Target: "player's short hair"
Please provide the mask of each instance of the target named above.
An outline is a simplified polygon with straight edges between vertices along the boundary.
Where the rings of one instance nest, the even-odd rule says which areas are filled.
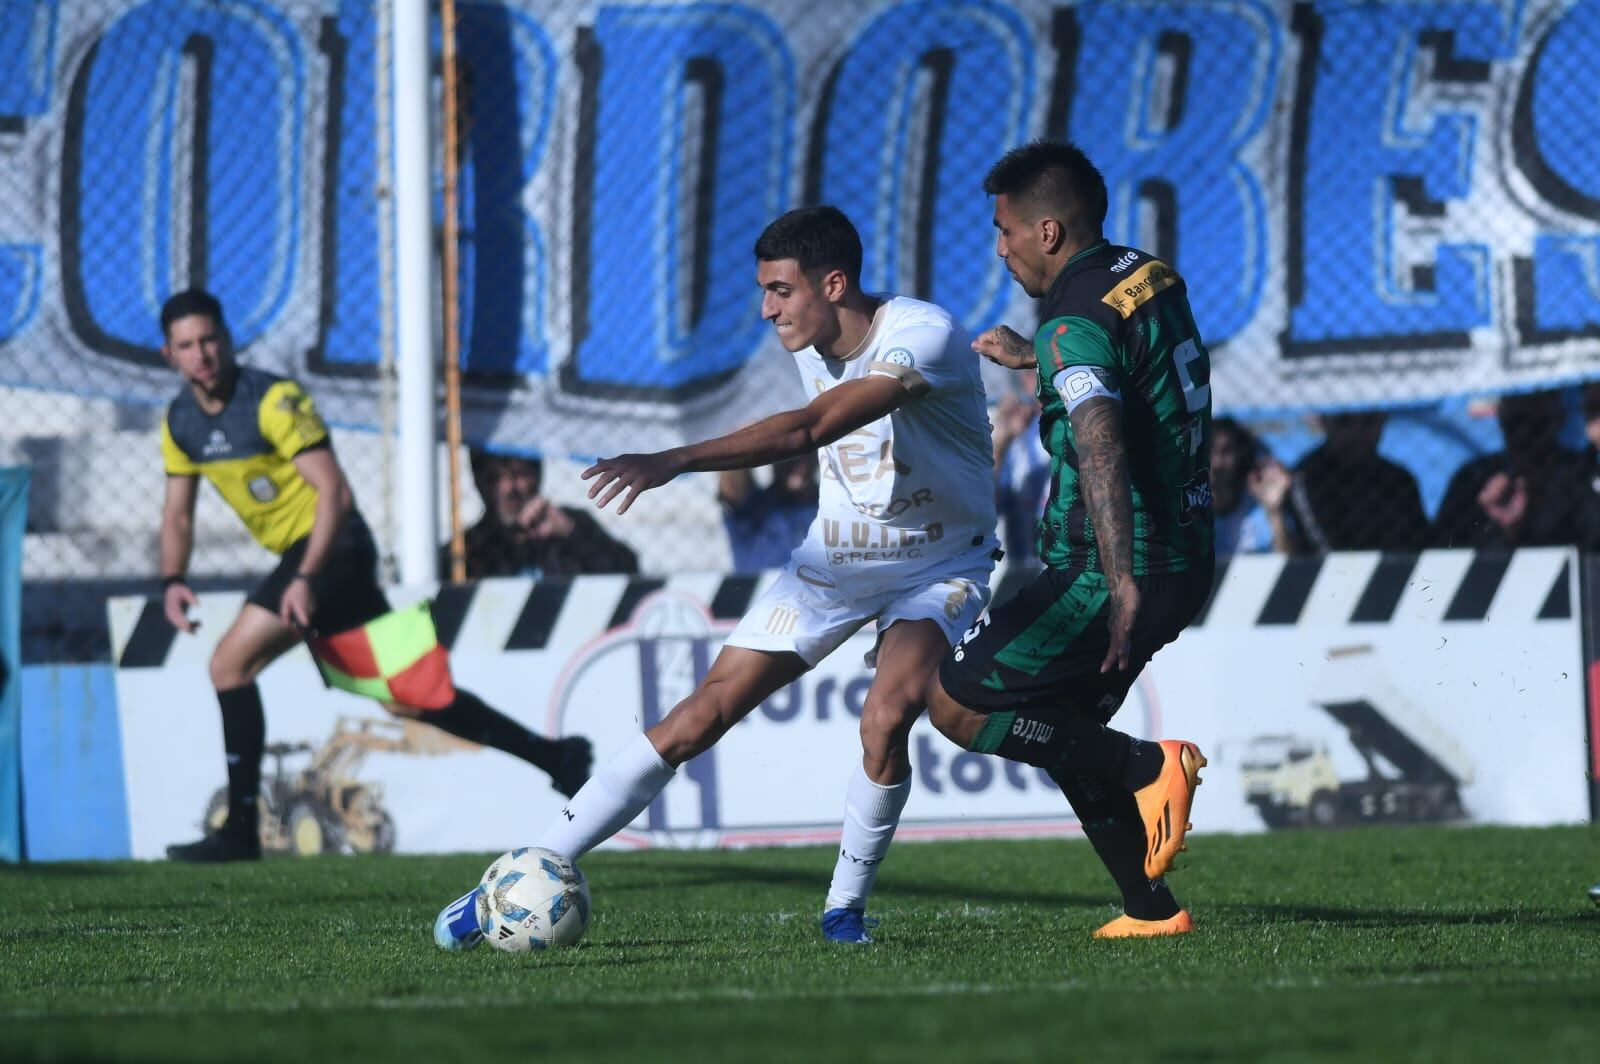
[[[1004,195],[1035,216],[1050,215],[1078,233],[1097,236],[1101,232],[1107,212],[1107,192],[1103,176],[1082,150],[1069,142],[1035,140],[1009,151],[990,168],[983,181],[984,191],[991,196]]]
[[[759,236],[754,247],[755,257],[761,261],[795,260],[802,272],[840,269],[852,285],[858,286],[864,256],[858,232],[844,213],[834,206],[818,205],[791,210],[770,223]]]
[[[207,316],[220,328],[226,327],[221,302],[212,294],[200,288],[189,288],[173,295],[163,304],[160,315],[160,322],[164,336],[168,334],[173,323],[183,318],[193,316]]]

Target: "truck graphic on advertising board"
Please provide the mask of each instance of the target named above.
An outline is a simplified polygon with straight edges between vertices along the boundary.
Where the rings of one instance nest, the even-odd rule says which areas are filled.
[[[1336,648],[1328,654],[1329,663],[1315,686],[1311,704],[1338,724],[1366,769],[1362,777],[1341,776],[1328,743],[1295,734],[1265,734],[1251,740],[1241,766],[1245,795],[1269,828],[1308,826],[1326,828],[1373,822],[1437,822],[1461,819],[1466,815],[1460,791],[1473,779],[1474,767],[1461,745],[1382,675],[1369,646]]]

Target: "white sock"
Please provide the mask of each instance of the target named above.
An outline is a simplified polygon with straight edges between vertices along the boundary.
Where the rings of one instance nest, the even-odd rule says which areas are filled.
[[[645,734],[640,733],[631,740],[573,795],[535,841],[534,845],[552,850],[574,861],[633,821],[668,784],[677,770],[664,761]]]
[[[875,882],[879,866],[888,850],[911,789],[911,777],[890,787],[877,784],[868,778],[863,767],[858,763],[847,787],[846,804],[840,852],[824,909],[845,908],[863,908]]]

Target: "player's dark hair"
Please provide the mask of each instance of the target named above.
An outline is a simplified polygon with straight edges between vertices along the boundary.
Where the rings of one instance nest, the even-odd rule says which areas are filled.
[[[843,271],[851,284],[858,287],[863,258],[862,244],[858,232],[843,212],[833,206],[820,205],[800,208],[785,213],[766,227],[755,242],[754,253],[759,261],[795,260],[802,272],[809,274],[819,269]]]
[[[1107,211],[1107,192],[1103,176],[1082,150],[1068,142],[1036,140],[1009,151],[990,168],[983,181],[984,191],[991,196],[1003,195],[1032,211],[1054,217],[1080,236],[1098,236],[1102,230]]]
[[[168,334],[173,323],[183,318],[193,316],[207,316],[220,328],[226,328],[221,302],[209,292],[198,288],[189,288],[173,295],[163,304],[160,315],[160,322],[164,336]]]

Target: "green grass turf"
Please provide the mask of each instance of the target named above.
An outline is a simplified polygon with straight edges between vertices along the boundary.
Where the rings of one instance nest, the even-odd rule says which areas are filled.
[[[657,1061],[1235,1059],[1592,1060],[1600,1043],[1600,914],[1584,893],[1600,875],[1596,829],[1409,829],[1197,838],[1172,883],[1200,923],[1200,933],[1171,940],[1096,942],[1089,933],[1114,914],[1104,873],[1083,841],[901,844],[886,865],[872,910],[884,919],[873,947],[835,947],[820,941],[815,923],[832,861],[832,849],[591,855],[584,863],[594,893],[594,922],[580,947],[538,955],[444,954],[428,938],[434,912],[469,885],[493,855],[272,860],[254,866],[189,867],[160,864],[51,865],[0,870],[0,1059],[488,1060],[496,1050],[528,1059]]]

